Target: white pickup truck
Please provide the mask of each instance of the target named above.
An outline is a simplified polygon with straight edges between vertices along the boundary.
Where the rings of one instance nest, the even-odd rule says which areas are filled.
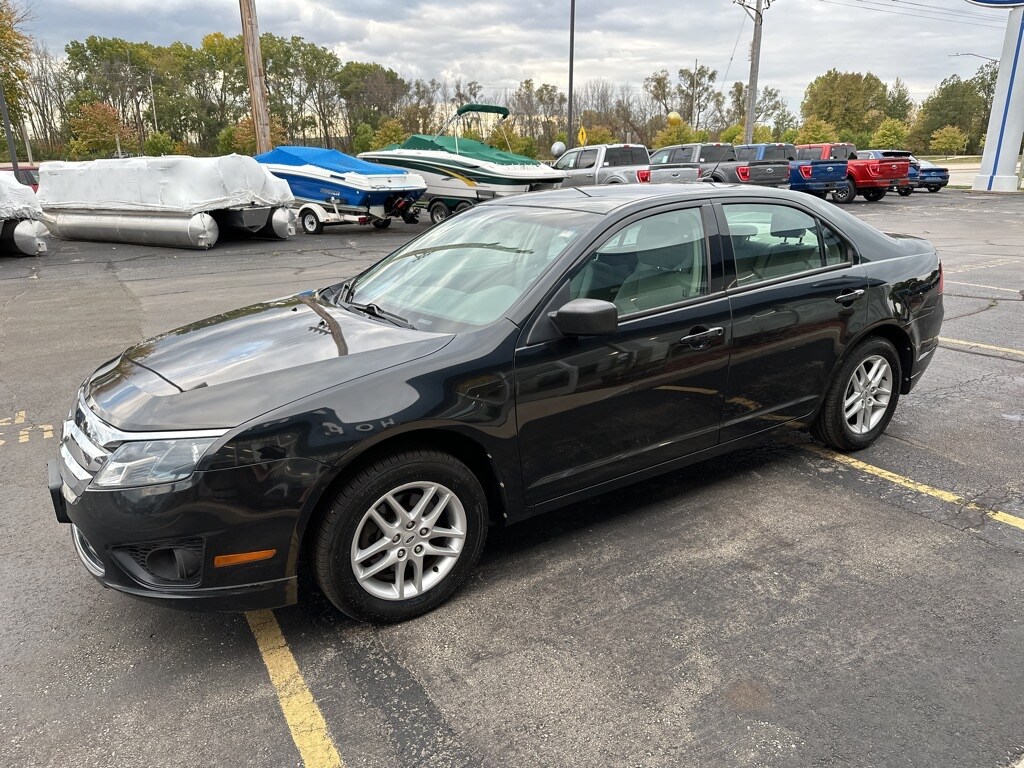
[[[644,145],[626,144],[610,144],[581,147],[568,150],[558,158],[553,167],[566,173],[561,188],[589,186],[601,184],[671,183],[693,182],[698,180],[700,172],[699,168],[651,168],[648,149]]]

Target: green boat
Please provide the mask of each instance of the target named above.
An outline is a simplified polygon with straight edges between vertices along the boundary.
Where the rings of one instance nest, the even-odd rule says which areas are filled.
[[[436,136],[413,134],[405,142],[358,155],[360,159],[404,169],[422,176],[428,187],[421,200],[427,207],[434,224],[483,200],[558,187],[564,177],[564,173],[534,159],[499,149],[458,135],[467,115],[483,113],[498,115],[500,120],[506,119],[510,113],[506,107],[484,104],[467,104],[459,108]]]

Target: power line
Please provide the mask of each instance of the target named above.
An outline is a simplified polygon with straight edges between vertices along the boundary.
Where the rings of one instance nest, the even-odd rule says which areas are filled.
[[[862,1],[857,4],[846,3],[835,0],[821,0],[819,1],[836,6],[890,14],[934,21],[941,21],[948,22],[952,19],[942,17],[928,16],[918,13],[895,10],[887,8],[868,5]],[[956,23],[967,25],[1001,30],[1005,27],[989,24],[985,24],[958,19]]]

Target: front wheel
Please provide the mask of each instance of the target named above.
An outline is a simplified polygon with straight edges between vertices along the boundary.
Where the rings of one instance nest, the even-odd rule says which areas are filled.
[[[391,218],[387,218],[383,219],[374,219],[371,224],[376,228],[381,230],[386,229],[391,225]]]
[[[323,223],[313,210],[307,209],[301,213],[301,222],[304,233],[313,235],[321,234],[323,230]]]
[[[899,187],[897,191],[898,194],[903,197],[907,197],[911,195],[914,190],[909,186],[907,187]]]
[[[857,193],[856,185],[852,178],[848,178],[845,182],[840,183],[832,193],[832,201],[837,204],[847,204],[853,201]]]
[[[436,200],[429,205],[428,212],[431,223],[435,225],[440,223],[446,219],[451,215],[451,210],[446,203],[440,200]]]
[[[408,450],[382,457],[360,471],[338,492],[316,534],[313,558],[317,583],[331,602],[344,613],[357,620],[376,622],[404,621],[431,610],[447,600],[469,576],[483,549],[487,532],[487,498],[476,476],[454,456],[433,449]]]
[[[842,365],[828,388],[820,411],[812,427],[813,434],[831,447],[844,451],[860,450],[872,444],[885,429],[891,419],[899,398],[901,377],[901,365],[898,353],[892,343],[882,337],[871,337],[857,346]]]

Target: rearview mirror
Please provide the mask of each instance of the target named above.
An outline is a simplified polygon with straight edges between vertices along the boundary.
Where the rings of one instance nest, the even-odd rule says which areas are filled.
[[[596,299],[581,298],[570,301],[549,316],[560,333],[566,336],[589,336],[610,335],[616,331],[618,322],[618,311],[615,305],[610,302]]]

